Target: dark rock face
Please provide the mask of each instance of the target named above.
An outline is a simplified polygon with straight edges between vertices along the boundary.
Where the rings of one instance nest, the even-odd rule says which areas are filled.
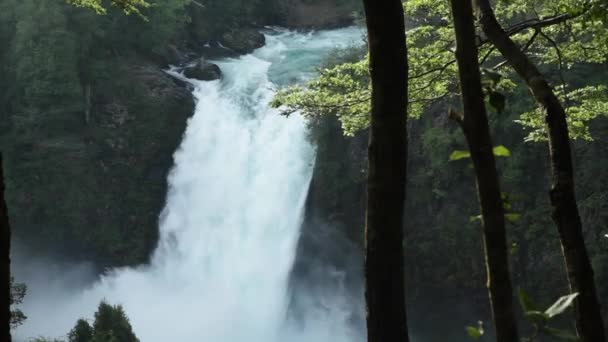
[[[291,299],[289,313],[290,317],[297,322],[306,311],[307,306],[312,305],[322,307],[334,303],[336,296],[343,297],[348,304],[349,320],[355,329],[365,327],[363,292],[363,230],[364,226],[366,165],[367,134],[360,134],[353,138],[344,137],[338,119],[333,116],[323,116],[316,119],[312,133],[317,145],[317,158],[305,208],[305,216],[297,249],[295,261],[290,279]]]
[[[195,79],[205,81],[209,81],[221,79],[222,75],[221,70],[218,65],[211,63],[207,61],[203,58],[199,58],[196,62],[194,66],[188,67],[184,70],[184,76]]]
[[[327,0],[288,0],[283,2],[280,18],[279,25],[285,26],[296,29],[326,29],[342,27],[352,25],[355,18],[353,13],[359,4],[353,1]]]
[[[149,56],[163,68],[173,65],[177,66],[184,65],[193,58],[193,52],[189,51],[189,50],[174,44],[169,44],[163,49],[151,56]]]
[[[17,136],[7,150],[7,173],[10,196],[8,200],[16,238],[22,241],[33,251],[46,255],[56,255],[79,261],[94,260],[99,268],[146,263],[158,240],[158,216],[164,205],[167,188],[167,175],[173,163],[172,156],[181,141],[188,117],[193,113],[194,103],[190,92],[153,64],[122,62],[112,77],[93,85],[89,120],[84,120],[83,112],[70,112],[68,108],[59,107],[48,109],[74,117],[74,127],[42,126],[33,141]]]
[[[256,29],[250,28],[243,28],[224,33],[220,39],[220,43],[227,48],[232,50],[240,54],[247,54],[252,52],[256,49],[263,47],[265,44],[265,36]]]
[[[197,51],[203,56],[208,59],[213,59],[213,60],[225,58],[237,58],[240,54],[226,47],[221,46],[216,42],[207,44],[201,48]]]

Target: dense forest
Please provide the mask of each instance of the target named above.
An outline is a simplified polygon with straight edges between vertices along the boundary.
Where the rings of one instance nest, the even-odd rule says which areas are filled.
[[[273,121],[282,122],[299,115],[306,120],[306,139],[316,150],[288,283],[289,319],[300,319],[314,302],[331,312],[322,296],[333,287],[350,302],[366,301],[366,310],[352,309],[345,321],[360,334],[349,341],[440,341],[607,341],[604,332],[608,324],[608,113],[608,3],[604,0],[462,0],[357,1],[353,0],[168,0],[162,1],[0,0],[0,158],[6,209],[0,206],[2,230],[13,234],[0,247],[20,259],[50,260],[49,265],[91,263],[95,277],[111,277],[117,267],[147,268],[178,235],[165,237],[158,223],[167,220],[180,150],[200,104],[211,106],[196,91],[212,91],[189,79],[220,81],[219,90],[232,95],[234,75],[248,77],[247,56],[266,56],[258,51],[275,42],[277,32],[295,32],[276,51],[289,50],[288,41],[352,26],[367,27],[366,35],[326,51],[312,74],[273,86]],[[32,337],[31,341],[136,342],[141,326],[131,325],[129,306],[105,297],[92,318],[86,317],[93,307],[82,308],[81,317],[63,337]],[[27,321],[28,282],[3,272],[1,280],[10,294],[3,312],[15,332]],[[263,95],[234,101],[254,112]],[[232,176],[230,156],[226,156],[226,177]],[[304,52],[295,48],[291,59],[303,58]],[[243,62],[243,70],[230,70],[236,60]],[[263,276],[250,274],[251,283]],[[239,265],[252,257],[244,254]]]

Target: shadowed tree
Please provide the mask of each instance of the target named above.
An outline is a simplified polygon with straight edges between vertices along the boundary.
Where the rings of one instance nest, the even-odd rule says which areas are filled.
[[[369,150],[369,165],[365,238],[366,246],[365,269],[368,342],[408,341],[404,287],[403,220],[406,191],[407,137],[406,123],[407,119],[407,79],[408,69],[403,7],[400,0],[386,0],[382,1],[364,0],[370,56],[370,71],[372,87]]]
[[[92,327],[92,337],[91,342],[139,342],[139,340],[134,333],[128,318],[122,306],[119,305],[113,306],[103,301],[99,304],[96,314],[95,312],[95,320]],[[83,324],[79,321],[77,324],[76,329],[80,324],[83,329]]]
[[[492,141],[482,87],[477,48],[472,4],[471,0],[451,0],[456,40],[456,59],[458,66],[462,101],[464,113],[450,111],[450,117],[459,123],[467,140],[475,172],[479,199],[482,214],[483,238],[486,263],[487,280],[497,340],[499,342],[518,342],[518,336],[513,307],[513,294],[509,270],[504,211]]]
[[[68,342],[91,342],[93,335],[93,329],[87,321],[83,319],[79,319],[76,324],[74,328],[69,332],[68,337]]]
[[[544,112],[548,136],[552,175],[552,187],[550,193],[552,209],[552,217],[558,229],[570,285],[571,291],[579,293],[575,307],[575,316],[579,335],[585,342],[606,342],[602,316],[594,281],[594,275],[584,240],[581,221],[575,196],[573,163],[565,109],[546,79],[536,66],[503,29],[498,23],[489,0],[474,0],[479,21],[485,34],[528,86],[538,104]]]

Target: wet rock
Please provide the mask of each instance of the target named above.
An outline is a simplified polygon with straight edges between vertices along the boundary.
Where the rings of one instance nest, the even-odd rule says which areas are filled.
[[[195,79],[205,81],[209,81],[221,79],[222,75],[221,70],[218,65],[208,62],[204,58],[200,58],[193,66],[187,67],[184,71],[184,76]]]
[[[248,28],[244,28],[231,31],[223,34],[220,40],[220,43],[227,48],[241,54],[247,54],[252,52],[256,49],[263,47],[265,44],[265,36],[256,29]]]
[[[225,58],[234,58],[239,56],[240,54],[233,50],[226,47],[222,45],[221,46],[219,42],[215,41],[214,42],[208,43],[198,50],[201,55],[208,59],[213,59],[213,60]]]

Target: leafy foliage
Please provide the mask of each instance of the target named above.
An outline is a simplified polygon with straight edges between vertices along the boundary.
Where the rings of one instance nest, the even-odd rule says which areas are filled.
[[[74,328],[69,332],[68,337],[68,342],[90,342],[93,338],[93,333],[94,335],[93,329],[87,321],[83,319],[79,319],[76,324]]]
[[[498,1],[496,11],[514,40],[520,44],[544,68],[553,70],[554,81],[563,89],[563,99],[568,105],[568,121],[571,126],[571,139],[591,139],[587,123],[601,115],[608,115],[606,108],[606,89],[601,86],[579,86],[565,74],[576,75],[575,65],[600,65],[608,60],[608,32],[606,28],[605,13],[606,3],[600,0],[588,0],[576,2],[565,0],[547,0],[541,1],[515,0],[511,1]],[[408,43],[410,66],[409,112],[412,117],[418,117],[437,102],[451,103],[457,93],[455,56],[455,45],[447,1],[411,0],[404,5],[409,22]],[[349,62],[322,70],[317,78],[305,86],[285,89],[276,96],[273,105],[281,108],[285,115],[298,110],[308,117],[318,115],[337,115],[342,124],[345,134],[351,136],[368,126],[370,87],[367,71],[367,58],[357,62]],[[485,86],[488,103],[498,114],[502,113],[507,105],[507,93],[513,91],[517,85],[513,72],[505,72],[505,64],[500,56],[486,41],[480,40],[480,63],[484,66]],[[521,113],[521,118],[517,122],[530,131],[527,141],[543,141],[545,134],[543,115],[530,104],[529,108]],[[553,24],[545,24],[550,20],[554,20]]]
[[[572,306],[576,298],[579,294],[575,293],[564,296],[561,297],[548,308],[546,310],[542,311],[534,304],[530,298],[524,291],[520,289],[519,292],[520,303],[524,312],[524,316],[531,322],[534,328],[533,335],[524,339],[526,341],[532,342],[537,340],[539,335],[543,334],[561,341],[579,341],[577,336],[565,330],[553,328],[548,325],[555,317],[561,315],[566,312],[566,310]]]
[[[453,151],[449,158],[450,161],[454,161],[464,159],[470,158],[471,156],[470,152],[469,151],[461,150],[456,150],[454,151]],[[495,157],[510,157],[511,153],[509,149],[502,145],[500,145],[493,148],[493,153]]]
[[[79,319],[73,329],[67,334],[68,342],[140,342],[134,333],[128,318],[122,306],[118,305],[114,306],[102,301],[94,315],[94,321],[92,327],[86,319]],[[65,342],[62,340],[43,337],[38,337],[29,342]]]
[[[574,90],[561,97],[568,105],[567,110],[567,119],[569,126],[571,136],[586,140],[593,140],[589,127],[587,123],[601,116],[608,116],[608,88],[602,85],[600,86],[588,86]],[[545,141],[547,135],[542,112],[538,108],[534,111],[526,112],[521,115],[520,119],[515,121],[525,127],[531,130],[530,134],[526,137],[526,141]]]
[[[133,13],[141,15],[141,9],[150,7],[150,4],[145,0],[112,0],[111,2],[113,6],[116,6],[122,9],[125,13],[129,14]],[[107,11],[103,4],[103,0],[66,0],[71,4],[76,6],[90,8],[99,14],[103,14],[107,13]]]
[[[95,318],[92,326],[84,319],[78,320],[75,326],[68,334],[68,342],[140,342],[133,332],[128,318],[122,306],[118,305],[114,306],[102,301],[99,305],[94,318]]]
[[[477,326],[476,327],[472,326],[468,326],[465,328],[467,333],[472,339],[477,340],[481,339],[484,336],[485,332],[482,321],[479,321]]]

